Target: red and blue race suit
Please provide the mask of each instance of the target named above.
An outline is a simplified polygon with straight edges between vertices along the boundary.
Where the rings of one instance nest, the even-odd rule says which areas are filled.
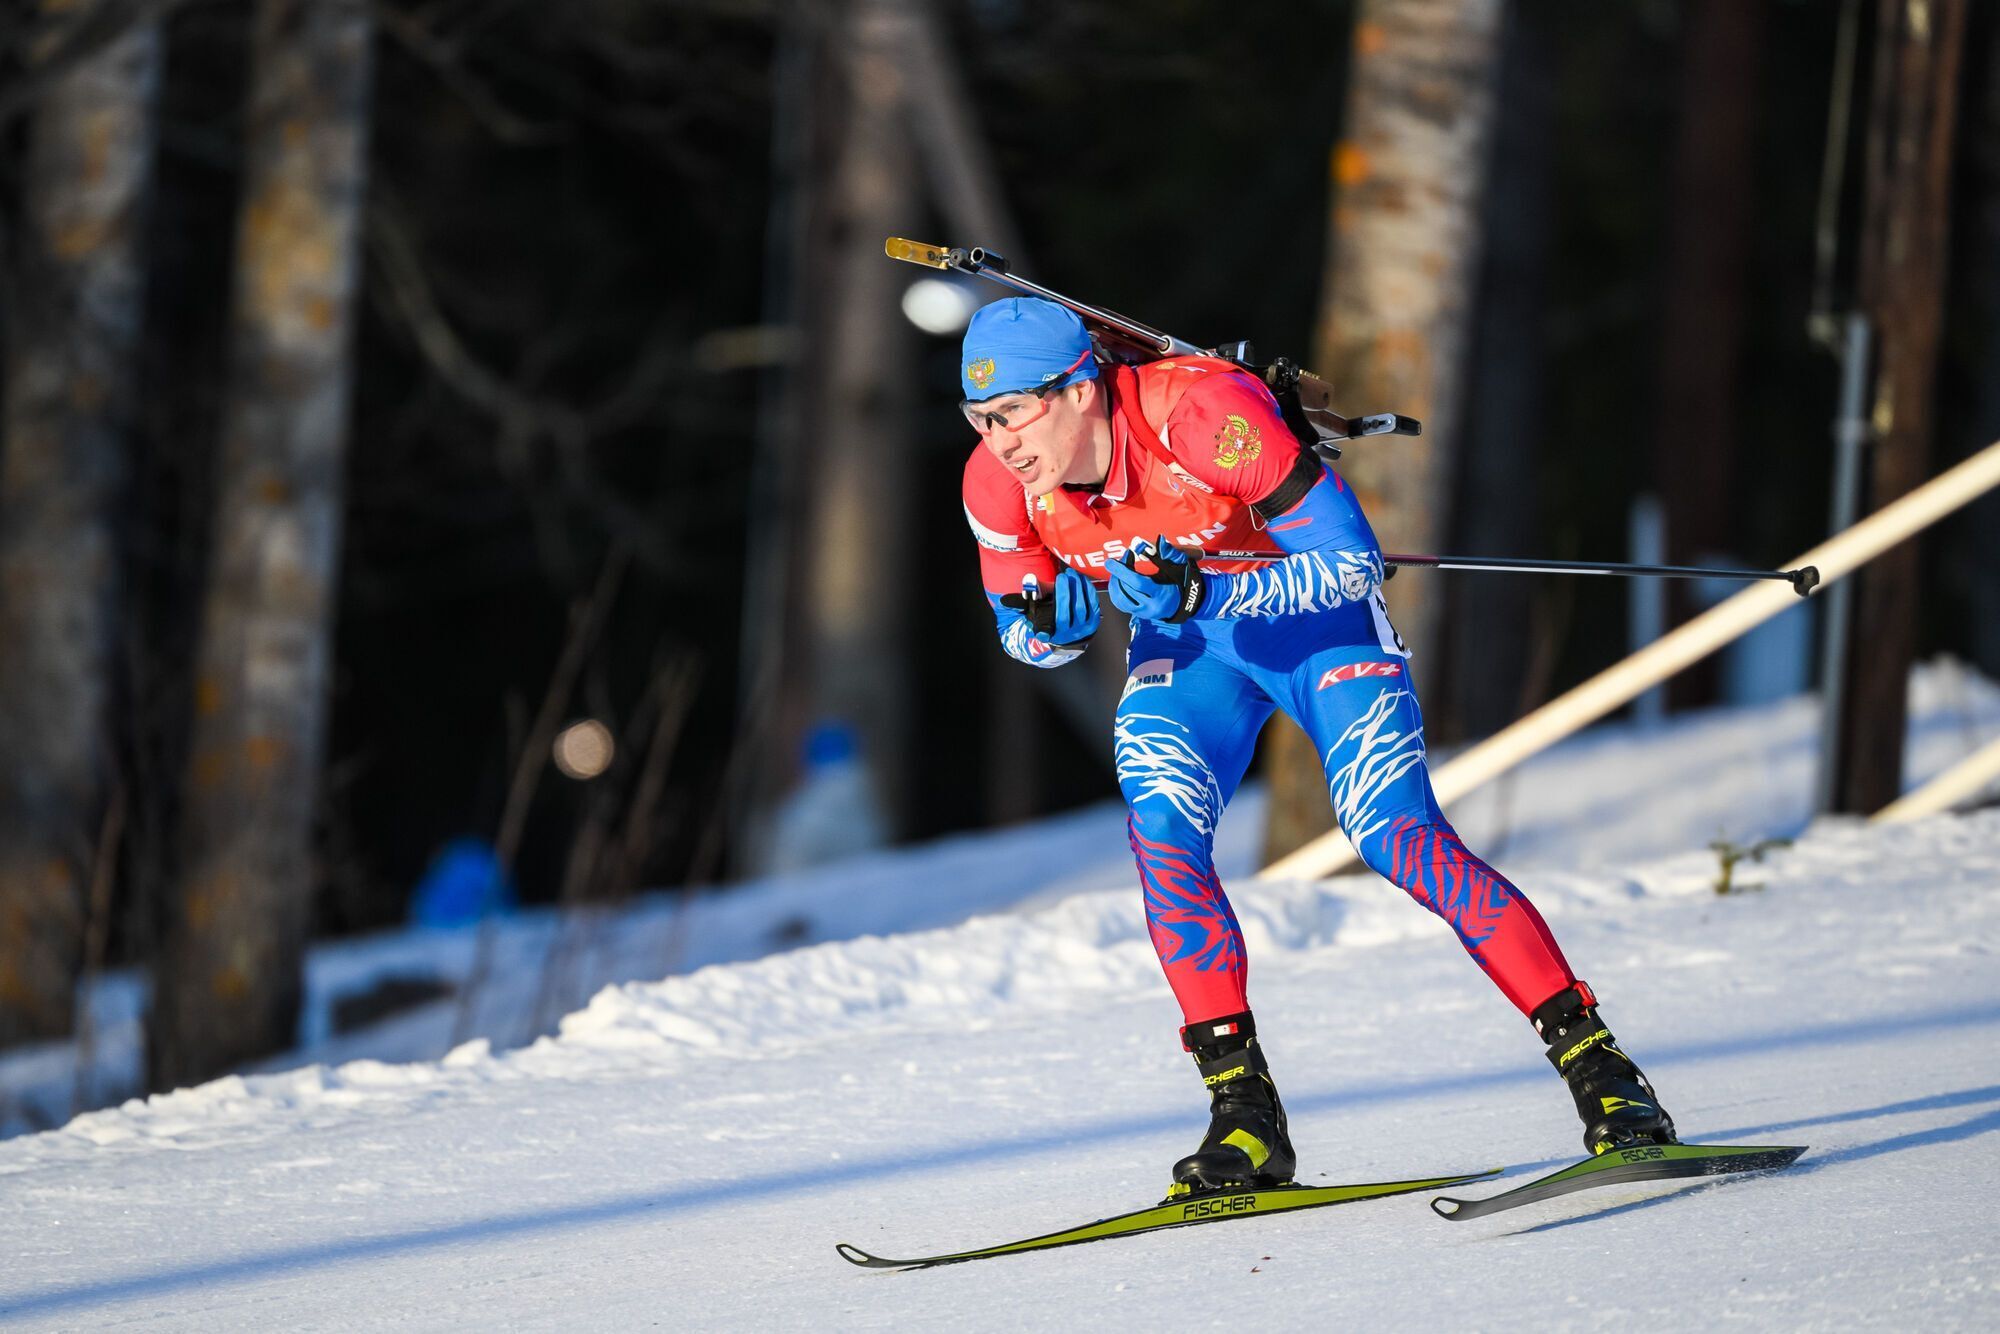
[[[1524,1014],[1576,980],[1539,913],[1515,886],[1467,850],[1441,812],[1429,782],[1421,716],[1407,668],[1407,652],[1386,615],[1381,550],[1350,488],[1297,441],[1263,383],[1220,360],[1181,358],[1108,372],[1114,445],[1108,476],[1098,492],[1062,488],[1033,500],[985,446],[975,450],[965,469],[963,497],[1002,645],[1010,655],[1037,666],[1059,666],[1082,650],[1045,642],[1021,612],[999,602],[1029,579],[1050,590],[1060,561],[1103,584],[1105,563],[1163,535],[1183,548],[1198,548],[1208,594],[1192,618],[1179,623],[1134,620],[1126,685],[1115,716],[1115,759],[1153,942],[1188,1024],[1246,1010],[1247,962],[1242,934],[1215,871],[1211,852],[1218,818],[1243,778],[1258,734],[1275,707],[1297,722],[1316,745],[1339,824],[1364,861],[1450,925],[1472,958]],[[1230,560],[1230,552],[1271,553],[1275,560]]]

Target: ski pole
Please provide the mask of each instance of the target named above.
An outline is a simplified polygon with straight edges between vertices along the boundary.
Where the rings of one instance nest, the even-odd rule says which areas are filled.
[[[1755,570],[1703,567],[1576,562],[1530,559],[1387,554],[1382,557],[1384,566],[1509,572],[1680,578],[1715,578],[1731,580],[1782,580],[1790,583],[1800,597],[1808,596],[1820,581],[1817,568],[1809,565],[1793,570]],[[1287,552],[1200,550],[1189,554],[1210,559],[1254,561],[1276,561],[1286,559]]]
[[[1013,273],[1005,257],[985,247],[946,247],[889,237],[884,247],[887,257],[927,267],[977,276],[1066,307],[1079,316],[1109,350],[1140,362],[1175,356],[1203,356],[1229,360],[1262,377],[1283,402],[1286,394],[1295,392],[1309,426],[1322,440],[1333,441],[1388,434],[1421,435],[1421,421],[1390,412],[1349,418],[1332,409],[1332,387],[1325,380],[1281,357],[1266,367],[1255,364],[1253,345],[1244,341],[1205,349],[1112,311],[1070,298]]]

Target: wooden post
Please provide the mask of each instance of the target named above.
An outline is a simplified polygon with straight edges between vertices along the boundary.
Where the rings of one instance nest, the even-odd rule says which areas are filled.
[[[1880,0],[1877,11],[1860,258],[1860,301],[1879,343],[1872,412],[1875,442],[1868,478],[1868,508],[1878,509],[1921,484],[1929,470],[1935,382],[1946,273],[1952,148],[1967,5],[1964,0]],[[1847,659],[1847,689],[1835,753],[1834,810],[1871,815],[1901,794],[1908,672],[1914,655],[1916,605],[1920,596],[1917,545],[1910,541],[1880,557],[1859,579]]]

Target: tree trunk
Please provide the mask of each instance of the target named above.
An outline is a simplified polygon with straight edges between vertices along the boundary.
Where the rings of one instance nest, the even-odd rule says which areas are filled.
[[[1551,12],[1532,3],[1510,9],[1503,42],[1492,160],[1496,188],[1486,192],[1482,271],[1477,305],[1451,545],[1479,554],[1554,554],[1541,545],[1539,448],[1544,431],[1548,253],[1554,232],[1555,86],[1549,75],[1554,53]],[[1517,720],[1534,690],[1536,602],[1548,585],[1532,579],[1472,576],[1440,580],[1448,621],[1442,640],[1451,660],[1451,694],[1424,698],[1427,737],[1481,738]]]
[[[766,222],[762,320],[777,345],[761,376],[746,522],[737,733],[728,771],[729,873],[741,877],[763,872],[770,854],[776,807],[796,778],[798,741],[805,723],[807,682],[803,576],[806,564],[803,536],[807,520],[806,375],[803,332],[812,302],[808,272],[828,167],[823,127],[831,77],[827,20],[804,0],[781,0],[775,9],[775,48],[769,79],[772,123],[770,207]]]
[[[847,0],[834,38],[843,107],[823,219],[813,242],[812,280],[820,287],[804,353],[809,420],[793,447],[808,452],[814,466],[805,575],[814,719],[851,727],[891,831],[903,826],[909,716],[907,599],[896,592],[906,566],[911,502],[910,418],[914,332],[899,310],[906,272],[882,256],[882,238],[906,232],[918,214],[917,176],[899,56],[907,48],[905,0]]]
[[[1341,464],[1386,548],[1423,551],[1436,547],[1449,514],[1473,284],[1479,261],[1478,233],[1503,7],[1501,0],[1362,0],[1354,34],[1345,135],[1334,151],[1330,281],[1319,318],[1314,366],[1336,386],[1338,406],[1349,414],[1392,410],[1423,419],[1424,437],[1357,443]],[[1308,745],[1275,743],[1265,759],[1273,796],[1264,840],[1267,859],[1290,851],[1330,825],[1319,766]],[[1399,579],[1389,599],[1394,620],[1415,655],[1412,668],[1429,683],[1437,674],[1426,653],[1437,644],[1439,598],[1423,573]],[[1319,809],[1311,828],[1290,826],[1287,812]]]
[[[1880,0],[1875,43],[1860,261],[1860,300],[1878,339],[1872,416],[1875,438],[1865,511],[1873,511],[1911,490],[1927,478],[1946,273],[1952,151],[1961,53],[1967,12],[1965,0],[1932,0],[1926,5]],[[1908,672],[1914,655],[1916,605],[1920,594],[1914,538],[1885,553],[1855,575],[1858,582],[1848,648],[1848,686],[1838,727],[1834,811],[1870,815],[1901,794]]]
[[[2000,349],[2000,10],[1990,8],[1969,14],[1968,44],[1975,52],[1967,67],[1968,80],[1978,92],[1978,101],[1969,101],[1958,168],[1966,242],[1962,263],[1954,265],[1953,287],[1968,302],[1956,359],[1965,430],[1958,443],[1975,449],[2000,437],[2000,376],[1989,372],[1994,349]],[[2000,566],[2000,494],[1989,492],[1949,523],[1940,555],[1945,579],[1960,607],[1971,659],[1989,678],[2000,674],[2000,579],[1992,576]]]
[[[1694,0],[1687,8],[1678,102],[1680,125],[1676,146],[1654,441],[1654,483],[1664,507],[1667,561],[1692,565],[1732,554],[1733,467],[1748,261],[1756,187],[1756,121],[1763,0]],[[1716,659],[1709,658],[1678,675],[1668,689],[1676,703],[1690,705],[1713,701],[1717,676]],[[1675,625],[1700,611],[1693,582],[1675,580],[1666,589]]]
[[[314,884],[311,844],[326,709],[332,594],[337,568],[357,251],[366,168],[371,19],[363,5],[311,0],[264,0],[256,11],[243,204],[238,229],[231,351],[212,555],[197,660],[192,741],[181,837],[181,872],[165,924],[149,1040],[154,1084],[191,1084],[293,1042]]]
[[[118,595],[115,507],[124,475],[143,302],[139,245],[151,179],[162,40],[157,21],[137,23],[53,81],[34,114],[23,183],[20,301],[8,314],[9,349],[0,466],[0,1046],[69,1033],[86,924],[84,887],[90,880],[103,802]],[[60,0],[45,0],[49,42],[60,36]]]

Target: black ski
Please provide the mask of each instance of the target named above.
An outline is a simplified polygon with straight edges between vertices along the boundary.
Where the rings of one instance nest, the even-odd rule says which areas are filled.
[[[1183,1226],[1325,1206],[1462,1184],[1498,1175],[1498,1168],[1481,1172],[1371,1184],[1319,1186],[1293,1184],[1256,1189],[1217,1192],[1170,1200],[1139,1210],[1041,1236],[965,1251],[908,1259],[891,1259],[873,1255],[845,1242],[835,1245],[841,1257],[858,1266],[875,1269],[912,1269],[1077,1244]]]
[[[1774,1170],[1788,1166],[1806,1151],[1806,1146],[1758,1146],[1674,1144],[1615,1149],[1490,1197],[1469,1200],[1442,1196],[1431,1200],[1431,1207],[1442,1217],[1460,1222],[1576,1191],[1624,1183]]]

